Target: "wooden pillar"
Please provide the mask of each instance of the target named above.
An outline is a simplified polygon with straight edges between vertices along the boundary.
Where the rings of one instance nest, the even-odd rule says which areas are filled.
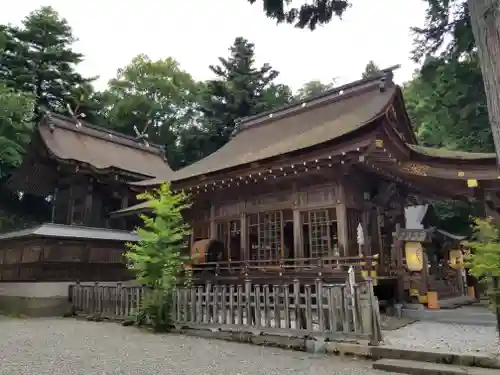
[[[250,256],[248,246],[248,233],[247,216],[246,212],[242,212],[241,214],[240,212],[240,242],[241,256],[241,260],[249,260]]]
[[[300,211],[297,207],[293,207],[293,224],[294,246],[294,258],[303,258],[304,256],[303,240],[302,237],[303,232],[302,228]]]
[[[73,220],[74,204],[74,181],[70,186],[69,188],[68,207],[66,218],[66,223],[67,225],[71,225]]]
[[[91,226],[94,224],[92,219],[93,215],[92,209],[93,187],[92,183],[89,179],[88,183],[85,196],[85,204],[84,208],[83,221],[85,225],[87,225]]]
[[[369,208],[366,204],[363,208],[364,208],[361,219],[362,223],[363,233],[364,238],[363,253],[366,257],[372,255],[372,245],[371,234],[369,230],[368,229],[370,225],[372,211],[371,210],[371,206],[369,206]]]
[[[51,218],[51,222],[54,223],[55,223],[56,207],[57,203],[58,187],[56,186],[54,190],[53,197],[52,196]]]
[[[215,207],[216,206],[212,205],[210,207],[210,238],[212,239],[216,239],[217,235],[216,231],[215,212]]]
[[[337,226],[339,249],[339,254],[344,257],[349,256],[349,246],[347,214],[346,198],[345,187],[345,179],[343,179],[338,182],[337,189],[337,203],[336,208]]]
[[[339,246],[339,252],[341,256],[349,256],[349,248],[348,244],[349,242],[348,233],[347,212],[347,208],[345,203],[340,203],[336,205],[337,221],[338,238]]]

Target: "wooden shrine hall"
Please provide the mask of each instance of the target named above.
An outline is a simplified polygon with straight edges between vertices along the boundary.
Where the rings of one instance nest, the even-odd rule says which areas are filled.
[[[53,197],[53,222],[79,230],[84,226],[107,228],[100,230],[127,233],[139,223],[137,213],[150,210],[148,204],[134,199],[137,193],[170,181],[174,190],[184,190],[192,196],[193,205],[184,216],[192,227],[191,250],[200,254],[199,265],[194,268],[208,277],[238,279],[248,277],[276,280],[285,277],[312,279],[320,277],[333,281],[345,276],[346,266],[356,266],[362,275],[374,276],[377,283],[388,290],[396,290],[399,298],[422,297],[427,291],[427,272],[426,243],[436,243],[435,228],[405,229],[405,208],[445,198],[486,200],[495,214],[500,182],[494,154],[463,153],[419,146],[406,111],[401,89],[393,81],[393,67],[377,75],[351,83],[276,110],[240,120],[234,137],[218,151],[178,171],[171,171],[158,147],[86,124],[77,119],[62,119],[57,116],[46,117],[38,127],[33,142],[20,173],[12,178],[10,186],[15,189]],[[80,246],[78,262],[87,262],[91,253],[104,263],[106,250],[100,245],[98,252],[88,244]],[[31,276],[56,277],[37,270]],[[0,235],[0,254],[6,251]],[[20,264],[24,259],[20,254],[13,263]],[[124,248],[122,242],[113,249]],[[19,237],[20,244],[27,240]]]

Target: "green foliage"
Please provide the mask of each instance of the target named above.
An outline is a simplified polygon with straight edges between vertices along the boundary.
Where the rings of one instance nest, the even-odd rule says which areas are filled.
[[[491,217],[484,220],[476,218],[474,221],[473,240],[467,244],[472,248],[471,265],[470,271],[475,277],[482,278],[487,282],[488,288],[488,295],[493,309],[496,310],[497,322],[497,328],[500,334],[500,266],[500,232],[498,227],[493,221]]]
[[[2,82],[0,82],[0,178],[5,178],[17,167],[21,164],[24,154],[25,146],[29,143],[32,131],[32,122],[34,106],[34,98],[27,94],[16,91],[8,87]]]
[[[342,0],[329,0],[301,1],[304,3],[298,7],[292,5],[292,0],[262,0],[264,11],[268,17],[274,19],[279,23],[285,22],[296,25],[296,27],[303,28],[307,27],[313,30],[319,25],[323,25],[328,23],[332,20],[333,16],[341,16],[350,5],[350,1]],[[258,0],[247,0],[253,5]]]
[[[181,69],[177,61],[171,58],[154,61],[144,55],[138,55],[124,68],[119,70],[117,76],[109,82],[107,90],[102,94],[102,98],[108,123],[116,130],[135,137],[134,126],[139,132],[147,134],[150,142],[164,146],[170,166],[175,169],[197,160],[196,156],[185,155],[186,148],[190,147],[194,139],[201,132],[197,132],[200,114],[197,110],[196,105],[201,88],[201,84],[195,81],[190,74]]]
[[[413,80],[404,86],[404,92],[407,109],[420,142],[427,146],[474,152],[493,152],[493,141],[487,113],[486,100],[482,82],[482,76],[477,59],[475,55],[458,60],[439,58],[429,60],[420,73],[416,74]]]
[[[186,238],[190,232],[190,228],[184,221],[181,214],[183,210],[189,207],[188,198],[184,193],[172,193],[169,184],[163,184],[160,188],[138,195],[139,199],[146,200],[152,208],[155,215],[151,217],[146,215],[141,216],[144,223],[142,228],[137,228],[137,233],[140,238],[140,242],[127,244],[128,250],[126,256],[129,262],[129,268],[135,272],[138,281],[148,287],[148,292],[142,304],[142,308],[138,316],[139,322],[150,322],[156,330],[167,330],[171,324],[171,311],[173,295],[176,287],[182,281],[190,283],[190,268],[186,266],[191,258],[185,253],[186,245]]]
[[[467,203],[462,201],[444,200],[433,204],[438,220],[438,227],[449,232],[454,234],[467,236],[471,235],[472,222],[471,218],[474,212],[474,207],[471,203]]]
[[[449,57],[456,59],[470,54],[475,49],[475,44],[470,23],[467,0],[426,0],[427,6],[425,24],[423,28],[416,27],[412,29],[415,35],[415,48],[413,52],[413,57],[417,62],[429,56],[437,54],[443,57]]]
[[[474,223],[472,240],[468,244],[473,250],[471,262],[471,273],[477,277],[488,277],[495,276],[500,277],[500,232],[497,226],[493,223],[492,218],[483,219],[475,218]]]

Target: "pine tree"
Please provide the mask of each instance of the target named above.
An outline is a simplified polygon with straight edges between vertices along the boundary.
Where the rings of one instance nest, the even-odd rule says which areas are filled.
[[[71,28],[65,19],[61,18],[52,7],[42,7],[28,15],[23,21],[21,27],[11,26],[3,26],[1,30],[5,36],[5,47],[0,59],[0,77],[12,88],[35,95],[37,115],[41,109],[45,109],[63,114],[67,112],[67,104],[75,106],[77,101],[84,106],[92,92],[86,92],[82,96],[82,90],[88,91],[92,88],[88,84],[94,79],[87,79],[75,71],[75,66],[82,61],[83,56],[73,51],[71,46],[75,40]]]
[[[362,74],[362,79],[367,78],[380,72],[380,68],[377,66],[373,60],[370,60],[367,64],[365,68],[365,70]]]
[[[218,79],[207,82],[203,100],[202,111],[206,117],[210,134],[210,148],[209,152],[213,152],[227,142],[235,129],[235,120],[254,115],[287,103],[291,98],[291,91],[281,85],[272,85],[272,81],[280,74],[267,63],[259,67],[255,67],[254,44],[241,37],[237,37],[229,50],[231,56],[227,58],[218,57],[221,64],[209,67]]]

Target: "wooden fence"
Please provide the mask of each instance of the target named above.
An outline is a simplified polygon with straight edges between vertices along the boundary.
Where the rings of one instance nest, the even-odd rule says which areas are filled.
[[[184,328],[203,329],[238,330],[252,329],[271,334],[285,334],[297,336],[319,336],[329,339],[367,339],[375,346],[381,341],[380,318],[371,280],[354,284],[326,284],[319,279],[314,283],[307,285],[301,284],[299,280],[279,285],[260,284],[247,280],[241,285],[213,285],[209,283],[176,290],[173,303],[173,319],[176,324]],[[70,286],[69,298],[75,312],[90,315],[99,315],[106,318],[117,319],[125,319],[133,317],[139,309],[141,301],[148,289],[138,286],[87,284],[78,283]]]

